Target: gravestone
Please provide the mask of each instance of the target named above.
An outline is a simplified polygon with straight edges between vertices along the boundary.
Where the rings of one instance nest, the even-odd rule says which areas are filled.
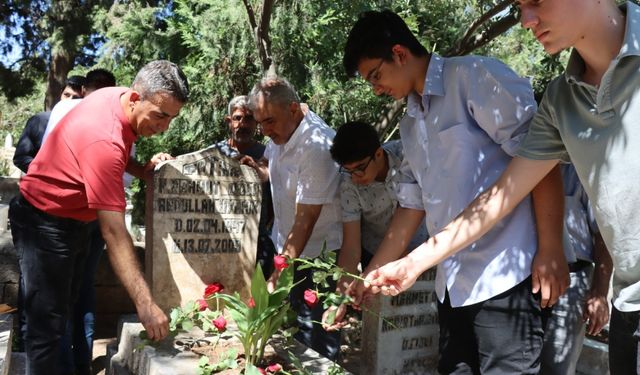
[[[408,290],[396,296],[392,297],[377,295],[369,305],[370,312],[365,311],[363,315],[362,346],[362,374],[383,375],[418,375],[437,374],[439,327],[437,309],[437,298],[435,290],[435,282],[436,268],[432,268],[419,277],[415,284]]]
[[[226,292],[238,291],[244,298],[249,299],[249,287],[256,260],[256,248],[261,201],[261,184],[253,169],[225,156],[213,147],[204,150],[180,156],[157,167],[153,179],[152,194],[147,193],[147,206],[145,271],[156,302],[165,310],[202,297],[206,285],[215,282],[223,283]]]

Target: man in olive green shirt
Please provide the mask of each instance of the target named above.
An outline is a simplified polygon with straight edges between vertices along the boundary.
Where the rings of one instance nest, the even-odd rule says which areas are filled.
[[[488,189],[444,229],[406,257],[385,266],[369,274],[372,291],[395,294],[407,289],[422,272],[463,248],[486,232],[504,216],[560,161],[573,161],[583,186],[594,206],[595,216],[606,244],[611,251],[615,269],[613,281],[614,296],[609,341],[610,370],[612,374],[640,374],[639,351],[640,330],[638,324],[640,313],[640,221],[636,216],[640,209],[640,122],[640,29],[640,7],[630,2],[619,9],[613,0],[519,0],[522,26],[530,29],[548,53],[556,53],[568,47],[574,47],[566,72],[551,82],[519,152],[494,186]]]

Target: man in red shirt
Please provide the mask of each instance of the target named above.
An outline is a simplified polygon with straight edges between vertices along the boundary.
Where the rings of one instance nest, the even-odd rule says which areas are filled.
[[[24,279],[27,328],[24,339],[27,358],[27,374],[57,374],[59,340],[63,332],[82,274],[87,247],[87,223],[98,218],[111,264],[135,304],[139,318],[151,339],[160,340],[168,333],[168,319],[154,301],[136,260],[132,241],[124,222],[125,201],[122,175],[128,160],[132,144],[138,136],[149,136],[166,131],[171,120],[177,116],[188,96],[188,82],[178,66],[167,61],[153,61],[139,71],[131,88],[115,87],[98,90],[81,102],[62,119],[36,157],[20,184],[20,195],[11,202],[9,214],[13,237]],[[154,167],[150,161],[146,168]]]

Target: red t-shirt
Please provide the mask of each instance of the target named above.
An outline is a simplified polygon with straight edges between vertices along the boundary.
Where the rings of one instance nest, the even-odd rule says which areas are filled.
[[[96,210],[103,210],[125,212],[125,200],[122,176],[126,166],[132,145],[136,137],[122,108],[119,97],[129,89],[121,87],[99,89],[84,99],[65,116],[51,133],[31,164],[28,173],[20,181],[20,192],[35,207],[49,214],[87,222],[97,219]]]

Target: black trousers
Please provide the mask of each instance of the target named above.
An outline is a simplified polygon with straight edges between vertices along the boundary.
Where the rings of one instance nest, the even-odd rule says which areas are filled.
[[[51,216],[35,208],[21,196],[17,196],[10,204],[9,216],[14,244],[18,257],[23,280],[23,312],[27,328],[23,328],[25,349],[27,357],[27,375],[59,375],[59,341],[64,332],[72,304],[78,291],[87,252],[88,230],[87,224],[76,220]]]
[[[295,270],[294,275],[294,283],[301,282],[292,289],[290,296],[290,301],[292,309],[298,314],[297,318],[299,331],[293,336],[299,341],[330,360],[337,360],[340,350],[340,331],[328,332],[323,329],[321,323],[324,310],[321,301],[313,308],[308,307],[304,301],[304,291],[308,289],[314,290],[313,275],[314,269],[312,269]],[[336,283],[329,276],[328,280],[330,284],[328,288],[320,288],[319,292],[335,291]]]
[[[540,368],[540,357],[544,334],[542,312],[538,299],[531,292],[531,277],[507,291],[486,301],[468,306],[453,308],[450,304],[448,292],[444,302],[438,304],[440,327],[440,357],[438,371],[443,374],[537,374]]]
[[[613,307],[610,324],[609,339],[609,364],[611,375],[627,375],[640,374],[640,311],[630,312],[622,312]]]

